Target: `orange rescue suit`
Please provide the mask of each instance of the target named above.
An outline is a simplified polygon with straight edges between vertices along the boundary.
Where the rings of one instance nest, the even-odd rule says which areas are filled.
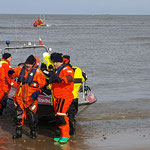
[[[4,68],[5,77],[4,75],[5,83],[3,86],[4,93],[5,92],[8,94],[11,88],[11,86],[16,87],[17,85],[17,83],[12,79],[8,76],[8,71],[14,69],[10,66],[10,62],[8,60],[4,59],[3,58],[0,62],[0,65],[1,63],[3,68]]]
[[[63,80],[59,83],[55,82],[56,83],[52,83],[52,89],[54,97],[54,108],[56,116],[56,122],[58,123],[58,127],[60,128],[61,133],[61,137],[66,137],[70,138],[69,131],[70,130],[69,125],[69,119],[67,114],[66,114],[73,100],[73,93],[72,93],[74,86],[74,81],[73,83],[74,77],[74,72],[72,68],[69,65],[63,64],[64,66],[65,67],[59,66],[63,68],[61,69],[59,74],[58,75],[59,78]],[[58,67],[55,74],[56,74],[59,69]]]
[[[23,123],[26,118],[26,110],[24,110],[30,106],[31,111],[35,114],[36,114],[37,108],[38,103],[36,99],[35,102],[32,98],[32,94],[37,91],[41,89],[46,83],[46,81],[43,73],[37,66],[37,65],[29,71],[25,68],[22,64],[21,66],[19,66],[14,69],[15,73],[13,75],[14,78],[19,77],[21,72],[23,68],[23,66],[25,70],[24,73],[24,79],[26,80],[29,74],[32,76],[32,69],[36,69],[36,71],[33,77],[33,82],[31,84],[24,82],[18,82],[18,85],[16,93],[14,99],[14,103],[16,103],[16,106],[19,105],[23,112],[21,124],[23,125]]]
[[[3,97],[4,95],[5,90],[4,92],[5,79],[5,76],[4,69],[0,63],[0,102]],[[0,107],[1,109],[1,104]]]

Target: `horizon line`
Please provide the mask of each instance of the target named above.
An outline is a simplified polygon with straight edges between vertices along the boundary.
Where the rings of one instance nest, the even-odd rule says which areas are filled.
[[[85,13],[87,14],[83,13],[84,14],[80,13],[69,13],[71,14],[67,13],[60,13],[62,14],[58,13],[0,13],[0,15],[42,15],[40,14],[45,15],[150,15],[150,14],[123,14],[125,13],[121,14],[117,14],[113,13],[115,14],[111,13],[113,14],[105,13],[98,13],[100,14],[96,13],[92,13],[94,14],[90,13],[91,14]]]

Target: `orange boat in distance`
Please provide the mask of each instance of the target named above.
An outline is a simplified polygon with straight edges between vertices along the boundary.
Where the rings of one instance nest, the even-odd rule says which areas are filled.
[[[38,17],[38,19],[34,22],[33,23],[34,28],[35,27],[42,26],[46,26],[46,25],[43,20],[44,19],[42,19]]]

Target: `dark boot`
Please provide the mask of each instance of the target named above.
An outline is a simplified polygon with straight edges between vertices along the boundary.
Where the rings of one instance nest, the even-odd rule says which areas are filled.
[[[69,122],[70,127],[70,131],[69,134],[71,135],[75,135],[75,133],[76,121],[72,122]]]
[[[1,112],[3,112],[0,108],[0,117],[3,113]]]
[[[35,139],[37,136],[35,128],[29,128],[31,129],[30,134],[30,138]]]
[[[69,133],[70,135],[71,136],[76,134],[75,131],[75,129],[70,129]]]
[[[16,130],[16,135],[12,135],[14,136],[11,138],[16,139],[23,137],[22,136],[22,127],[17,127]]]
[[[0,115],[3,115],[3,109],[4,109],[0,103]]]

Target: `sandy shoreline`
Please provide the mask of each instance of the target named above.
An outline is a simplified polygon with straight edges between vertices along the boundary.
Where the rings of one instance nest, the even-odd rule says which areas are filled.
[[[86,143],[90,146],[90,150],[94,149],[95,150],[146,150],[150,150],[150,110],[149,108],[150,104],[150,100],[148,99],[138,99],[140,100],[125,101],[121,101],[102,103],[103,102],[94,104],[91,106],[81,114],[78,116],[78,120],[82,126],[83,128],[82,130],[87,138],[83,141]]]
[[[23,128],[23,137],[18,140],[13,140],[12,137],[15,131],[15,123],[10,114],[0,117],[0,150],[50,150],[48,149],[57,150],[150,150],[150,115],[149,117],[150,112],[149,108],[150,100],[143,100],[141,101],[119,102],[112,103],[114,102],[108,103],[96,103],[91,106],[82,113],[78,115],[77,120],[77,131],[76,136],[71,137],[70,141],[66,144],[61,145],[53,142],[53,139],[56,135],[56,129],[55,124],[46,123],[38,125],[38,138],[34,140],[29,138],[29,128],[25,125]],[[123,115],[125,117],[119,117]]]
[[[150,135],[150,128],[137,128],[127,129],[107,130],[102,131],[96,135],[83,134],[85,133],[83,131],[79,132],[80,128],[84,127],[85,129],[85,126],[79,124],[77,134],[74,138],[73,136],[70,141],[66,144],[61,145],[57,143],[54,143],[52,139],[53,134],[51,138],[49,133],[49,135],[45,135],[38,132],[38,138],[35,140],[31,139],[26,135],[28,134],[23,134],[22,138],[18,140],[14,140],[11,138],[13,133],[14,133],[14,125],[7,125],[8,122],[6,123],[7,127],[4,127],[5,123],[2,125],[0,125],[0,150],[21,150],[19,149],[26,150],[38,150],[42,149],[46,150],[50,149],[57,150],[105,150],[150,150],[150,141],[149,143]],[[24,127],[24,133],[29,132],[27,127]]]
[[[150,149],[150,141],[149,143],[150,135],[150,130],[149,128],[147,129],[132,129],[120,130],[108,132],[102,136],[100,138],[100,142],[96,142],[99,143],[94,147],[95,144],[93,142],[93,149],[98,150],[100,148],[102,150],[146,150]]]

